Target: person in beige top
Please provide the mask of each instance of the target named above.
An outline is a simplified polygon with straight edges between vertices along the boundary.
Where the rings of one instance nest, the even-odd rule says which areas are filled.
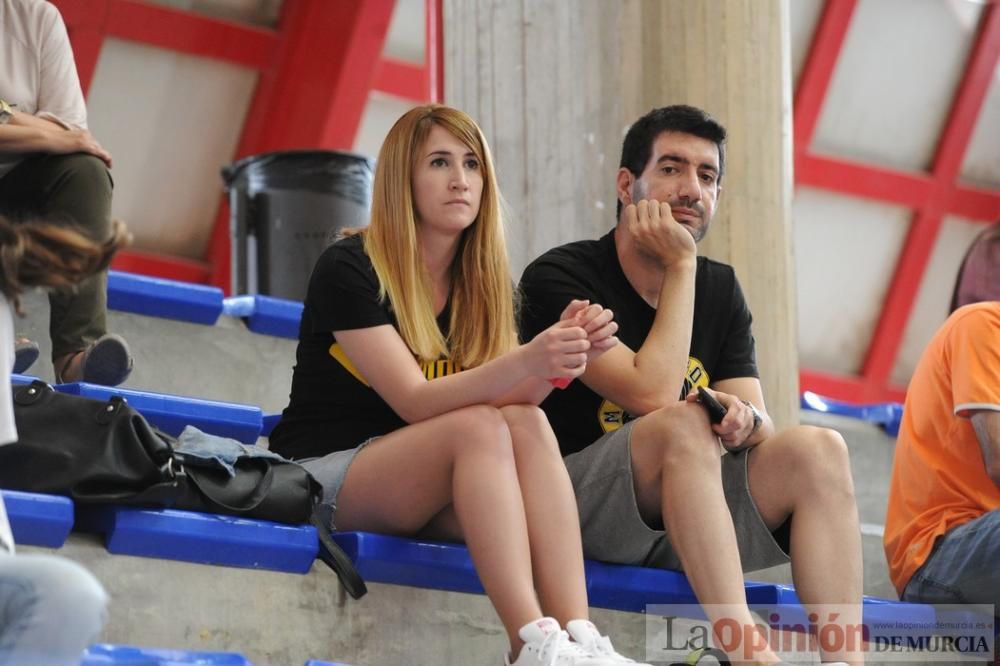
[[[102,241],[111,235],[112,157],[87,130],[86,109],[67,33],[57,8],[42,0],[0,0],[0,212],[15,222],[38,215],[57,223],[73,225],[95,240]],[[50,334],[52,341],[52,359],[57,382],[85,381],[108,385],[123,383],[132,369],[132,358],[126,343],[120,336],[106,332],[106,294],[107,274],[105,270],[82,283],[76,291],[53,291],[50,295]],[[19,363],[18,371],[25,371],[25,363]]]

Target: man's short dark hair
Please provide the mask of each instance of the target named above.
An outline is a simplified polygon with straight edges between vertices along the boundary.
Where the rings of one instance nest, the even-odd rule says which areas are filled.
[[[688,134],[714,142],[719,152],[719,182],[724,174],[726,129],[706,112],[698,108],[686,105],[674,105],[654,109],[636,121],[629,129],[623,142],[620,166],[626,168],[636,177],[640,176],[650,159],[654,141],[661,133],[670,131]],[[617,214],[620,218],[622,204],[619,199],[617,206]]]

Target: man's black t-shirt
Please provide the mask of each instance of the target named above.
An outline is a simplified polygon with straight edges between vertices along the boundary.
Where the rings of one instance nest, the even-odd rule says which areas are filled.
[[[352,236],[332,244],[319,258],[310,279],[301,322],[289,404],[270,437],[270,448],[286,457],[297,459],[321,456],[334,451],[353,448],[373,436],[386,434],[407,425],[369,384],[346,356],[332,333],[336,330],[352,330],[389,324],[399,329],[389,301],[379,301],[379,280],[358,236]],[[449,374],[456,370],[448,359],[423,364],[422,370],[428,379]],[[439,327],[447,338],[450,317],[450,302],[437,317]]]
[[[632,350],[639,350],[652,326],[656,310],[643,300],[627,280],[618,260],[613,230],[599,240],[575,242],[550,250],[527,267],[521,279],[522,301],[520,320],[522,338],[528,340],[557,321],[571,299],[587,299],[612,310],[619,325],[618,338]],[[676,388],[681,399],[695,387],[730,378],[758,376],[751,325],[752,318],[733,270],[730,266],[698,256],[691,349],[684,385]],[[542,405],[558,438],[563,455],[577,452],[634,417],[591,390],[581,381],[575,381],[566,389],[553,391]]]

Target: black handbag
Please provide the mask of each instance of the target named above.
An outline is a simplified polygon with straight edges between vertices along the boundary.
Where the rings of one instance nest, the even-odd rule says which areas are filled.
[[[58,392],[38,379],[30,385],[13,387],[15,422],[19,437],[18,442],[0,447],[0,488],[33,492],[67,495],[77,502],[167,507],[300,524],[310,523],[316,527],[320,543],[319,558],[334,570],[353,599],[365,595],[367,588],[351,561],[334,541],[315,510],[323,489],[307,471],[296,463],[268,458],[242,457],[237,461],[235,477],[217,470],[183,464],[172,446],[173,438],[155,429],[119,395],[106,402]]]
[[[137,505],[170,506],[181,491],[179,472],[170,442],[151,427],[144,417],[117,396],[105,402],[56,392],[48,384],[36,380],[33,384],[13,387],[14,416],[19,438],[16,443],[0,447],[0,488],[67,495],[77,502]]]
[[[317,481],[300,465],[263,458],[241,457],[235,463],[236,476],[231,476],[223,470],[187,464],[183,466],[185,477],[182,483],[183,492],[177,498],[173,507],[186,510],[242,516],[295,524],[303,524],[309,521],[322,490]]]
[[[257,457],[239,457],[235,463],[236,476],[232,477],[223,470],[188,464],[184,466],[183,493],[178,497],[175,508],[188,510],[250,517],[298,524],[309,523],[315,527],[319,540],[319,558],[336,573],[346,591],[356,600],[368,592],[366,586],[350,559],[331,537],[329,528],[320,517],[321,512],[316,510],[323,489],[305,468],[293,462]]]

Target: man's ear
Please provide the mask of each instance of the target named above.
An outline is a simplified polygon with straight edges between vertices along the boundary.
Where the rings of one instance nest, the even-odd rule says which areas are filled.
[[[622,205],[626,206],[633,203],[631,192],[635,179],[631,171],[625,167],[621,167],[617,173],[616,182],[616,189],[618,198]]]

